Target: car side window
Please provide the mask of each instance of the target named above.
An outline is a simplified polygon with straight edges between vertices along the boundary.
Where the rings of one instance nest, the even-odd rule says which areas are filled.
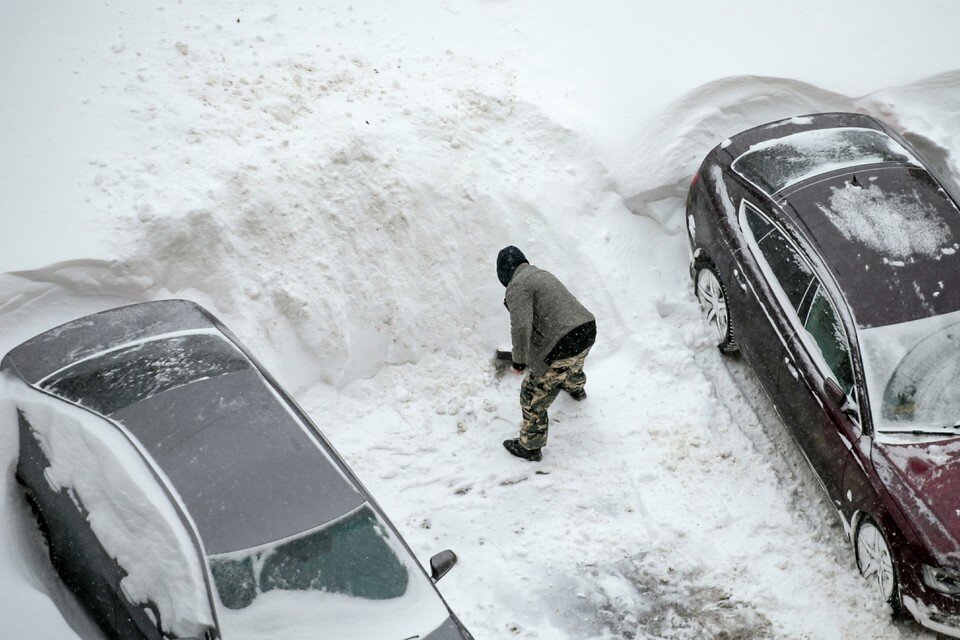
[[[768,265],[781,289],[795,312],[799,310],[805,294],[813,281],[814,277],[811,269],[782,231],[774,225],[751,206],[745,206],[745,219],[755,239],[762,258]]]
[[[837,313],[829,299],[824,293],[821,286],[817,285],[804,326],[805,330],[819,350],[823,362],[836,379],[839,385],[848,395],[853,393],[854,381],[849,346],[840,320]]]

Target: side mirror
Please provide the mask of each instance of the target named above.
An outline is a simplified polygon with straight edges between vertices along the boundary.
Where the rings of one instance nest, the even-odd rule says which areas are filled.
[[[823,384],[823,391],[828,403],[832,409],[859,421],[859,408],[855,402],[851,402],[851,399],[847,395],[840,387],[836,381],[831,378],[826,378]]]
[[[450,549],[439,552],[430,559],[431,577],[434,582],[438,581],[452,569],[458,561],[458,556]]]

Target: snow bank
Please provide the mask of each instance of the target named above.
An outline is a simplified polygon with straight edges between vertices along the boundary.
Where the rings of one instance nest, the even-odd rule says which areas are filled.
[[[338,385],[372,374],[383,365],[415,361],[429,352],[459,353],[465,342],[475,348],[495,346],[492,322],[503,294],[493,266],[497,249],[517,241],[533,257],[558,250],[569,255],[559,271],[585,278],[594,271],[586,259],[566,250],[581,236],[601,233],[591,228],[591,216],[605,185],[603,167],[583,156],[582,141],[519,99],[503,66],[484,67],[454,54],[413,63],[398,50],[336,56],[310,48],[267,49],[260,56],[241,48],[230,68],[220,65],[222,50],[209,44],[164,57],[157,73],[175,75],[173,95],[164,83],[148,91],[157,127],[181,128],[183,110],[197,114],[187,133],[171,141],[176,150],[144,160],[115,158],[110,165],[132,163],[132,172],[107,180],[122,212],[117,251],[137,274],[147,274],[157,283],[150,295],[185,295],[217,310],[235,331],[267,349],[266,359],[284,363],[280,375],[296,389],[321,381]],[[138,185],[180,183],[183,157],[190,157],[191,174],[220,177],[211,183],[192,178],[182,185],[197,203],[187,211]],[[280,37],[280,20],[232,27],[236,40],[258,48],[258,38]],[[556,220],[583,215],[580,223],[557,232]],[[445,68],[442,83],[424,70],[432,64]]]
[[[21,383],[7,386],[31,424],[50,463],[44,474],[54,490],[68,489],[86,510],[91,528],[106,550],[127,573],[120,586],[133,603],[155,603],[165,627],[182,636],[199,636],[213,623],[204,578],[204,572],[190,535],[181,522],[177,512],[144,459],[118,427],[91,413],[65,404]]]

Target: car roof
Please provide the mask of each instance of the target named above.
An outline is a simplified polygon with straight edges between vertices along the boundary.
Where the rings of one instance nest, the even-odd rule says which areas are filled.
[[[839,172],[808,181],[784,192],[778,201],[784,212],[814,247],[833,276],[849,305],[859,328],[889,325],[960,310],[960,225],[960,209],[928,171],[918,166],[883,166],[875,165]]]
[[[245,549],[286,538],[340,517],[366,501],[364,494],[342,471],[335,454],[251,361],[251,368],[197,380],[156,394],[118,409],[106,416],[123,424],[166,475],[196,525],[207,553],[213,555]],[[162,301],[135,305],[91,315],[50,330],[13,349],[3,361],[3,369],[15,371],[31,385],[74,362],[126,344],[172,333],[205,329],[233,342],[210,313],[188,301]]]

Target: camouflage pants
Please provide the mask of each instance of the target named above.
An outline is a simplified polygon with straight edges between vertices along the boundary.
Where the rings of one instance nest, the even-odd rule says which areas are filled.
[[[555,361],[542,376],[535,376],[532,372],[528,372],[521,385],[520,398],[523,420],[520,430],[520,444],[528,449],[540,448],[546,445],[549,420],[547,411],[562,389],[572,394],[583,389],[586,382],[586,376],[583,370],[585,360],[590,350],[589,348],[575,356]]]

